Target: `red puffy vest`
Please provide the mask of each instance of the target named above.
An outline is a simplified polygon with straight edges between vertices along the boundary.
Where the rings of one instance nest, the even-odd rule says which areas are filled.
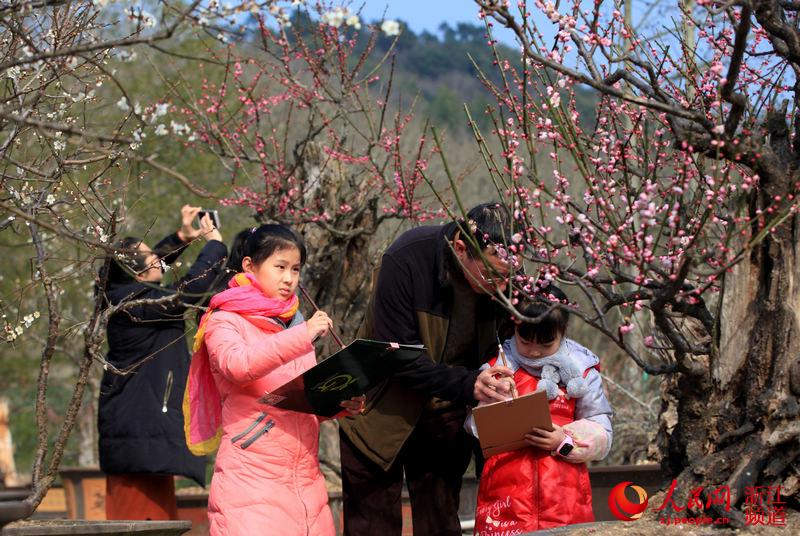
[[[507,536],[560,526],[594,521],[591,490],[587,467],[585,463],[573,464],[533,446],[493,456],[486,461],[480,480],[475,521],[475,536]],[[562,426],[574,420],[575,400],[560,395],[549,403],[553,423]],[[521,368],[513,375],[520,395],[534,392],[539,380]]]

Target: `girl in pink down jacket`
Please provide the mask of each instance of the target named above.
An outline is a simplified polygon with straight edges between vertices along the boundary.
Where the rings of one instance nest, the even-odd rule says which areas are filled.
[[[332,325],[329,317],[319,310],[306,323],[297,312],[298,301],[295,292],[306,253],[303,243],[290,229],[277,225],[264,225],[252,232],[244,247],[243,272],[230,282],[230,288],[214,297],[198,332],[203,348],[193,356],[193,362],[205,353],[221,405],[219,445],[209,496],[210,535],[248,536],[258,534],[305,535],[331,535],[335,532],[324,479],[319,469],[318,454],[319,422],[317,416],[263,406],[257,400],[316,364],[313,340],[326,334]],[[356,413],[363,407],[364,397],[358,397],[341,404],[349,413]],[[192,409],[195,421],[204,416],[203,411]],[[190,375],[190,385],[202,384],[202,380]],[[213,419],[214,410],[204,412]],[[187,422],[187,440],[191,424]]]

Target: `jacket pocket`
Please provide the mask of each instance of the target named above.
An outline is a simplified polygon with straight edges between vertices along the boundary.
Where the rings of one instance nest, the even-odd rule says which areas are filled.
[[[266,434],[274,427],[275,423],[274,419],[269,419],[263,427],[250,437],[240,444],[241,449],[246,449],[262,436]],[[268,415],[262,411],[258,416],[244,431],[230,439],[232,444],[242,439],[255,429],[265,418]]]
[[[231,438],[231,443],[235,443],[241,439],[245,436],[251,431],[266,417],[267,413],[261,412],[255,421],[248,426],[244,431],[237,435]]]
[[[270,419],[262,429],[241,444],[241,449],[246,449],[262,436],[269,432],[270,430],[275,424],[274,420]]]

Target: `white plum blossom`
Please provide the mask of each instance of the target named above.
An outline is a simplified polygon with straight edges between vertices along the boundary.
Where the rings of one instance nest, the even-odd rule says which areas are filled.
[[[332,11],[328,12],[322,14],[321,20],[330,26],[338,28],[342,25],[349,14],[348,10],[340,8],[337,8]]]
[[[142,129],[136,129],[132,134],[134,142],[130,144],[130,149],[134,150],[138,149],[141,145],[142,139],[147,135],[140,130]]]
[[[400,35],[400,26],[399,22],[392,20],[385,20],[381,25],[381,31],[383,31],[385,35],[390,37]]]
[[[347,18],[345,22],[346,22],[347,26],[353,27],[354,29],[359,30],[361,29],[361,23],[359,17],[356,15],[351,15],[351,16]]]
[[[156,21],[155,17],[140,7],[138,9],[132,6],[125,9],[124,12],[129,20],[134,21],[146,28],[149,27],[153,27],[156,25]]]
[[[56,200],[55,196],[52,194],[48,194],[45,200],[45,201],[48,205],[52,205]]]
[[[137,57],[137,53],[135,51],[125,50],[120,50],[117,56],[120,61],[129,63],[134,61]]]
[[[40,313],[36,310],[35,312],[25,315],[19,325],[12,328],[10,325],[6,324],[5,328],[6,334],[6,342],[12,342],[24,333],[24,330],[30,327],[34,321],[40,317]],[[3,314],[1,318],[5,319],[7,315]]]
[[[183,124],[177,123],[174,121],[170,121],[170,125],[172,129],[175,134],[181,134],[183,130],[184,126]]]
[[[190,127],[184,124],[178,123],[174,121],[170,121],[170,127],[174,134],[178,135],[189,134],[191,131]]]
[[[91,100],[95,95],[95,90],[93,89],[88,92],[80,91],[74,96],[64,92],[64,97],[68,98],[74,102],[79,102],[87,100]]]
[[[291,23],[290,16],[286,12],[282,12],[281,14],[277,16],[277,21],[279,25],[285,28],[288,28],[292,26],[292,21]]]
[[[116,106],[122,110],[123,112],[127,112],[130,111],[130,106],[125,96],[121,97],[119,101],[117,101]]]
[[[60,140],[55,140],[53,143],[53,148],[57,151],[61,151],[66,148],[66,144],[64,141]]]
[[[154,27],[156,24],[156,19],[154,16],[143,10],[140,10],[140,19],[144,27]]]
[[[168,130],[164,124],[160,123],[156,128],[154,132],[156,136],[163,136],[167,134],[168,134]]]

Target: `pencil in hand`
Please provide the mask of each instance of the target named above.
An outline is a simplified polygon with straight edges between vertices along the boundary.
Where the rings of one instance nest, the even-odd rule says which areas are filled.
[[[503,349],[502,344],[498,343],[498,354],[500,358],[501,362],[504,367],[508,368],[508,365],[504,350]],[[512,399],[517,399],[518,395],[515,384],[512,381],[511,392]]]

